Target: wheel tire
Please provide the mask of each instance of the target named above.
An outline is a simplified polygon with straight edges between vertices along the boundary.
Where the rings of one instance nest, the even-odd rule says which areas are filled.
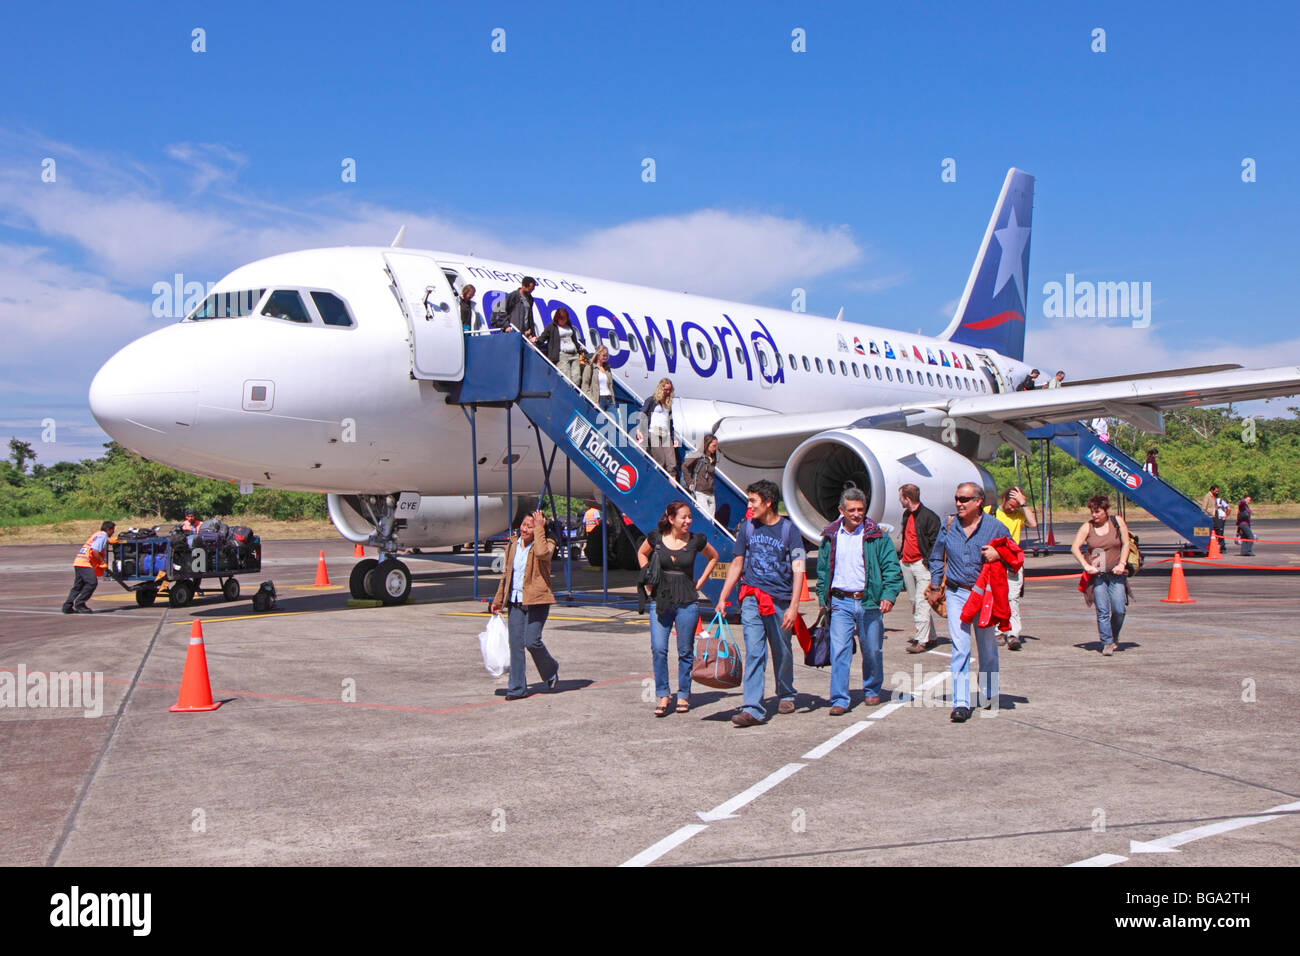
[[[240,594],[240,585],[237,579],[232,577],[226,580],[222,587],[222,594],[225,601],[233,601],[237,600]]]
[[[463,549],[463,545],[453,545],[451,549],[451,554],[460,554]]]
[[[484,541],[479,552],[484,554],[493,552],[493,541]]]
[[[387,606],[402,604],[406,601],[411,589],[411,576],[408,567],[398,560],[388,560],[380,563],[366,575],[365,583],[368,596],[380,601]]]
[[[154,605],[157,597],[157,592],[156,588],[144,588],[135,592],[135,598],[138,606],[143,607],[149,607]]]
[[[183,607],[190,603],[194,595],[194,586],[186,581],[179,581],[172,583],[169,589],[169,603],[171,607],[178,608]]]
[[[365,584],[368,573],[377,566],[378,560],[371,558],[365,558],[355,564],[351,571],[349,581],[349,589],[352,598],[362,600],[369,598]]]

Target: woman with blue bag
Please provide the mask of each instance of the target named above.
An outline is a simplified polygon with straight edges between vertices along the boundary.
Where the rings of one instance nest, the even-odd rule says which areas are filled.
[[[655,531],[649,534],[638,551],[638,563],[644,570],[652,561],[658,564],[657,580],[652,582],[652,602],[649,606],[652,644],[652,659],[657,699],[654,716],[663,717],[669,712],[672,696],[669,684],[667,657],[670,631],[676,629],[679,662],[676,712],[683,714],[689,711],[691,672],[694,661],[694,636],[700,613],[698,605],[699,593],[718,561],[718,554],[703,534],[690,532],[692,516],[689,504],[680,499],[668,503]],[[702,553],[707,563],[698,580],[694,575],[695,560]]]

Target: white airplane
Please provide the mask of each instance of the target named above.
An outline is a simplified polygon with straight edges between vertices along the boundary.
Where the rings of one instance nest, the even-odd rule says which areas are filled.
[[[541,489],[543,454],[518,408],[512,410],[513,448],[507,448],[505,409],[481,409],[477,416],[479,460],[471,462],[470,427],[462,408],[446,403],[446,388],[464,375],[466,342],[455,301],[464,284],[474,284],[481,316],[528,275],[536,278],[533,316],[539,330],[564,305],[588,344],[604,341],[621,384],[644,399],[664,375],[675,381],[675,423],[693,443],[709,431],[718,437],[722,470],[741,487],[762,476],[780,483],[789,514],[805,537],[816,540],[849,480],[868,492],[870,516],[886,525],[899,523],[898,485],[912,482],[931,501],[943,501],[962,480],[992,485],[978,460],[991,458],[1003,442],[1028,452],[1024,431],[1044,424],[1110,415],[1159,433],[1164,408],[1265,398],[1300,393],[1300,368],[1176,370],[1047,390],[1013,391],[1030,367],[1023,361],[1033,177],[1009,170],[955,314],[942,335],[926,336],[479,258],[390,247],[327,248],[279,255],[244,265],[223,278],[184,320],[128,344],[103,366],[90,386],[90,409],[105,432],[140,455],[191,472],[241,484],[328,493],[329,514],[345,539],[376,545],[387,559],[399,548],[461,543],[473,537],[473,472],[476,468],[483,536],[506,528],[507,463],[513,458],[515,488]],[[352,577],[353,591],[404,600],[411,578],[402,562],[387,560],[378,568],[369,558]]]

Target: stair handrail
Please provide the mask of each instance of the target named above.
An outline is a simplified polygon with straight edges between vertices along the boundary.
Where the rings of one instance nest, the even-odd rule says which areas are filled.
[[[622,427],[617,416],[605,412],[579,387],[566,376],[534,342],[525,337],[525,343],[531,347],[534,354],[554,371],[557,378],[577,392],[579,396],[591,408],[611,423],[616,431],[626,439],[628,445],[633,447],[676,487],[683,492],[683,497],[694,510],[699,511],[699,506],[689,491],[670,473]],[[713,525],[723,533],[729,540],[734,541],[735,537],[728,528],[717,521],[716,517],[708,516]],[[737,487],[731,482],[733,488]]]

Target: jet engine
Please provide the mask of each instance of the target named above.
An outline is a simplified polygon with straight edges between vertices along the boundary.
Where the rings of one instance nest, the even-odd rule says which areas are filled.
[[[876,429],[847,428],[824,431],[807,439],[794,449],[782,474],[782,494],[790,517],[803,535],[814,542],[820,538],[823,528],[838,515],[840,494],[849,486],[860,488],[867,498],[867,513],[873,520],[892,529],[901,527],[902,511],[897,490],[904,484],[918,485],[923,503],[941,515],[953,512],[953,493],[958,484],[970,481],[985,489],[986,502],[993,501],[994,483],[986,470],[949,447],[905,432]]]
[[[397,548],[420,548],[462,544],[474,539],[474,498],[470,496],[422,496],[415,514],[405,512],[393,536]],[[370,543],[384,514],[373,510],[366,498],[357,495],[329,494],[326,499],[331,520],[340,533],[350,541],[364,544]],[[508,524],[504,497],[479,497],[479,535],[481,539],[505,530]]]

